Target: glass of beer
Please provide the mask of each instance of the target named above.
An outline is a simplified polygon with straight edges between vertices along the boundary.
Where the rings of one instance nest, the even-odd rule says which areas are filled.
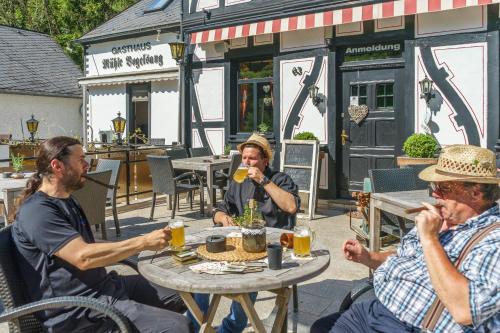
[[[171,249],[175,251],[179,251],[184,249],[185,243],[185,236],[184,225],[183,221],[172,221],[174,222],[169,222],[169,227],[171,231],[172,238],[170,244]]]
[[[242,163],[238,168],[233,175],[233,180],[237,182],[237,183],[241,183],[244,181],[248,174],[248,169],[250,168],[246,165]]]
[[[293,247],[294,255],[298,257],[307,257],[311,255],[311,248],[315,238],[314,230],[313,232],[309,227],[305,226],[296,226],[294,228],[293,243]]]

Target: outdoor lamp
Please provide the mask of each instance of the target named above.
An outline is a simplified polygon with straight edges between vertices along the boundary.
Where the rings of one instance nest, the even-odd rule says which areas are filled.
[[[37,131],[39,123],[39,121],[35,119],[33,114],[32,113],[31,119],[27,120],[26,122],[28,130],[30,134],[30,140],[31,142],[35,142],[35,137],[34,137]]]
[[[112,120],[112,122],[115,134],[117,135],[117,144],[120,145],[122,144],[122,134],[124,133],[126,124],[126,119],[125,119],[122,117],[120,112],[118,112],[118,116]]]
[[[435,97],[435,96],[432,92],[433,85],[433,81],[431,80],[426,76],[425,77],[425,78],[419,82],[421,93],[420,98],[425,99],[427,103],[429,102],[431,98]]]
[[[179,64],[181,63],[184,57],[185,49],[185,43],[181,41],[182,42],[176,41],[178,42],[173,42],[169,43],[172,58]]]
[[[318,96],[319,88],[314,84],[312,84],[308,89],[309,93],[309,97],[310,97],[314,106],[318,106],[323,100],[322,98]]]

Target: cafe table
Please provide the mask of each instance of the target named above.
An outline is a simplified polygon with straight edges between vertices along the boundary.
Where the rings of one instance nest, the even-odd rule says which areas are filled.
[[[370,251],[380,251],[381,211],[387,212],[410,220],[414,221],[417,214],[408,214],[404,211],[407,209],[421,207],[423,201],[434,205],[435,199],[429,196],[428,190],[415,190],[411,191],[390,192],[382,193],[370,193],[370,216],[369,239],[369,243]]]
[[[5,219],[7,224],[14,222],[15,204],[15,199],[21,194],[25,187],[28,177],[32,174],[26,174],[25,178],[21,179],[5,178],[0,178],[0,201],[3,205],[4,209],[4,213]]]
[[[214,275],[203,273],[196,273],[190,270],[188,265],[183,265],[174,260],[169,251],[158,253],[151,251],[144,251],[140,253],[138,267],[139,271],[145,278],[158,285],[178,291],[187,306],[201,327],[200,332],[215,332],[212,326],[221,298],[225,297],[240,302],[256,333],[266,332],[262,322],[258,316],[254,306],[250,300],[249,293],[261,291],[269,291],[277,294],[276,303],[277,311],[272,330],[273,333],[281,332],[286,325],[289,297],[291,293],[291,286],[310,279],[322,273],[328,267],[330,260],[329,252],[323,245],[316,241],[313,246],[310,260],[301,259],[295,260],[291,257],[291,250],[285,251],[283,267],[279,270],[271,270],[266,267],[263,271],[255,273]],[[238,227],[225,227],[223,228],[208,228],[186,236],[186,246],[195,247],[205,243],[205,238],[213,234],[225,235],[239,231]],[[203,314],[196,303],[191,293],[198,293],[211,294],[212,296],[207,313]],[[285,230],[273,228],[266,228],[266,234],[267,242],[279,242],[279,237]]]
[[[221,170],[229,168],[231,160],[227,158],[218,158],[216,159],[212,156],[205,156],[203,157],[195,157],[178,159],[172,160],[172,164],[174,169],[181,170],[190,170],[196,172],[206,172],[207,178],[207,183],[208,197],[207,208],[208,214],[212,214],[212,209],[215,203],[215,197],[213,193],[214,179],[214,171]]]

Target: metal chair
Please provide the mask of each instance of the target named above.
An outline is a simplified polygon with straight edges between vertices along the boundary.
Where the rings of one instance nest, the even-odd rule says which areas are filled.
[[[421,171],[430,166],[431,165],[425,164],[419,164],[417,165],[409,165],[402,167],[405,168],[412,168],[415,173],[416,189],[418,190],[422,190],[427,189],[429,185],[427,181],[421,180],[418,176],[418,175]]]
[[[197,148],[189,148],[189,152],[191,157],[198,157],[209,156],[211,155],[211,151],[209,147],[199,147]]]
[[[215,197],[215,192],[218,188],[220,190],[223,197],[228,188],[234,174],[240,165],[242,160],[242,156],[240,153],[236,153],[231,156],[231,160],[229,168],[227,172],[221,171],[215,171],[214,190],[214,199]]]
[[[175,175],[170,156],[160,156],[148,155],[147,160],[149,165],[152,178],[153,188],[153,202],[150,216],[150,220],[153,220],[157,194],[166,194],[170,195],[169,200],[171,200],[171,196],[173,196],[174,200],[171,216],[172,220],[175,216],[175,212],[177,204],[179,200],[179,193],[185,193],[192,192],[198,188],[200,191],[200,209],[202,216],[204,213],[204,200],[203,183],[199,175],[194,172],[186,172],[176,177]],[[186,183],[181,183],[180,181],[191,177],[196,177],[199,182],[197,185],[193,185]],[[190,207],[192,210],[192,200]]]
[[[372,186],[372,193],[378,193],[417,190],[415,171],[410,168],[395,168],[393,169],[372,169],[368,171]],[[397,235],[394,226],[398,226],[400,238],[404,236],[407,232],[413,226],[412,222],[401,217],[385,212],[381,212],[381,230],[392,235]]]
[[[165,138],[151,138],[150,137],[149,142],[150,145],[161,146],[165,145]]]
[[[25,293],[27,288],[17,263],[19,258],[12,237],[11,225],[0,230],[0,261],[0,297],[5,309],[0,315],[0,323],[8,322],[10,332],[15,333],[27,333],[44,332],[45,330],[40,320],[32,314],[40,311],[59,308],[70,307],[77,307],[91,309],[100,313],[108,317],[115,322],[121,332],[131,332],[130,326],[127,318],[120,312],[112,306],[91,297],[73,296],[56,297],[35,302],[30,302]]]
[[[105,220],[105,212],[108,189],[105,187],[94,182],[86,180],[84,187],[76,191],[72,194],[77,200],[81,206],[85,214],[90,225],[100,225],[103,239],[107,239]],[[89,172],[87,175],[105,184],[109,184],[111,178],[112,172],[110,169],[105,171],[99,171]]]
[[[118,181],[120,172],[121,162],[120,160],[99,159],[95,171],[100,171],[111,170],[112,172],[110,179],[109,184],[110,185],[114,186],[114,189],[108,189],[107,195],[106,199],[108,204],[112,206],[113,217],[116,231],[116,236],[119,237],[121,236],[120,228],[117,210],[116,204],[116,200],[118,185]]]
[[[166,155],[170,157],[171,157],[172,160],[178,159],[187,158],[189,157],[187,152],[185,148],[176,148],[174,149],[166,150]]]

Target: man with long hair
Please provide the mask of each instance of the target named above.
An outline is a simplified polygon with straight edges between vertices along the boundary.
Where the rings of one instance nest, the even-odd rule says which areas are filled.
[[[36,163],[36,172],[28,181],[12,230],[12,235],[19,254],[18,263],[27,288],[27,295],[34,301],[61,296],[79,296],[94,297],[106,303],[111,304],[126,316],[136,332],[164,332],[181,333],[190,331],[189,321],[181,313],[187,310],[180,298],[174,291],[152,285],[140,275],[120,276],[114,271],[107,273],[104,267],[118,262],[143,250],[160,250],[167,246],[171,236],[170,229],[160,229],[141,236],[118,242],[96,243],[85,215],[79,204],[70,194],[84,186],[84,176],[88,169],[82,146],[78,140],[67,137],[54,137],[44,142],[41,146]],[[112,321],[91,310],[79,308],[42,311],[38,315],[49,332],[107,332],[116,330]]]

